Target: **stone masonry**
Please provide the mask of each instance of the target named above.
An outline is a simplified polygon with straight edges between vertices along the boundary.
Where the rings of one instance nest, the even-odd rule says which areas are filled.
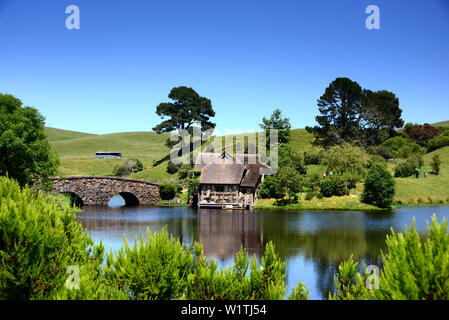
[[[76,196],[81,199],[84,205],[107,206],[110,199],[115,195],[120,194],[128,205],[155,205],[160,200],[159,188],[157,184],[141,180],[120,178],[118,177],[94,176],[72,176],[62,178],[58,177],[52,178],[54,180],[53,193],[69,193]]]

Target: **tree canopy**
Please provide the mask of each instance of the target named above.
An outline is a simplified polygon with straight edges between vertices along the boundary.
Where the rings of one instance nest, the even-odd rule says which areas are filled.
[[[267,139],[267,146],[268,148],[270,143],[269,136],[269,130],[278,130],[278,144],[287,144],[290,140],[290,133],[291,127],[289,118],[282,116],[281,110],[277,108],[273,112],[269,118],[263,117],[262,122],[259,126],[268,134]]]
[[[159,133],[176,131],[190,130],[195,122],[201,123],[201,130],[203,131],[215,128],[215,124],[210,121],[210,118],[215,116],[210,99],[200,96],[194,89],[184,86],[180,86],[172,89],[167,97],[175,101],[161,103],[157,106],[156,113],[163,119],[168,116],[170,118],[162,122],[153,128],[153,131]]]
[[[35,108],[27,107],[22,107],[22,102],[14,96],[7,94],[0,94],[0,175],[4,176],[6,175],[17,180],[21,186],[31,183],[33,179],[37,182],[44,182],[48,180],[47,178],[55,174],[59,161],[57,156],[51,149],[46,136],[44,125],[44,117]]]
[[[401,117],[402,111],[399,107],[399,100],[394,93],[384,90],[374,92],[370,90],[364,89],[356,82],[348,78],[336,78],[326,89],[323,95],[319,98],[317,102],[320,114],[315,118],[319,125],[312,127],[306,127],[307,131],[312,133],[316,136],[315,144],[326,146],[341,144],[344,142],[356,142],[360,145],[364,146],[378,144],[395,135],[394,129],[402,127],[404,123]]]

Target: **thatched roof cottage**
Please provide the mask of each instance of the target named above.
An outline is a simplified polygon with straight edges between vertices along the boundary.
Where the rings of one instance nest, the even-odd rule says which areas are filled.
[[[200,189],[198,197],[198,207],[237,208],[251,208],[257,199],[258,188],[264,176],[260,172],[260,168],[269,168],[266,164],[262,163],[260,155],[254,154],[236,154],[232,155],[224,151],[223,153],[200,153],[196,159],[195,166],[195,170],[201,170],[200,185]]]

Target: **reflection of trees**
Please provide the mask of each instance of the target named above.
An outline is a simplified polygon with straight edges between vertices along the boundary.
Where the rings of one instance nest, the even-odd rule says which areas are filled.
[[[299,215],[299,221],[292,222],[291,217],[284,215],[277,216],[276,223],[269,217],[263,221],[263,238],[275,242],[277,251],[285,260],[300,255],[312,261],[317,275],[317,281],[316,285],[323,298],[327,298],[329,292],[334,289],[333,277],[338,271],[338,265],[352,254],[355,260],[362,261],[367,265],[373,264],[380,265],[380,249],[385,250],[385,237],[390,231],[388,224],[382,224],[382,226],[370,226],[371,218],[369,214],[361,214],[355,213],[351,216],[338,213],[331,213],[335,216],[323,218],[318,213],[315,217],[313,212]],[[292,229],[292,223],[298,227]],[[362,271],[362,264],[360,263],[360,271]],[[389,216],[385,215],[383,221]]]

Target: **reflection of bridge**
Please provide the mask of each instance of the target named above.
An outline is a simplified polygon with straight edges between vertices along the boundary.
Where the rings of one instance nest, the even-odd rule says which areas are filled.
[[[127,205],[154,205],[160,200],[159,189],[157,184],[150,182],[141,180],[102,176],[71,176],[69,177],[56,177],[51,179],[54,180],[53,193],[66,193],[70,194],[77,205],[92,205],[107,206],[110,199],[117,194],[121,195]]]

